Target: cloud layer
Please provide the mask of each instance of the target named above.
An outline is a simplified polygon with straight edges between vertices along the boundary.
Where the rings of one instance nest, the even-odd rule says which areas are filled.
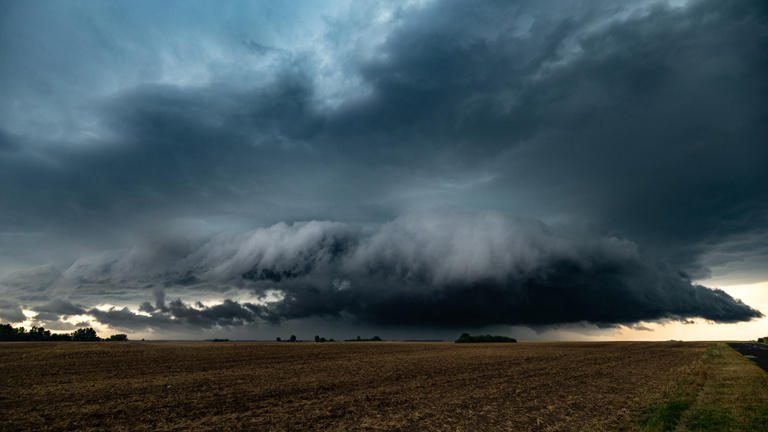
[[[104,324],[126,329],[165,328],[181,325],[206,328],[321,317],[368,324],[428,327],[480,327],[492,325],[543,325],[585,322],[609,325],[651,320],[699,317],[718,322],[735,322],[762,316],[759,312],[719,291],[697,285],[674,269],[643,256],[632,242],[613,238],[594,238],[557,232],[538,222],[521,220],[494,213],[413,214],[379,226],[358,227],[334,222],[284,223],[242,234],[221,234],[198,244],[167,240],[101,256],[83,258],[64,272],[56,285],[78,287],[78,291],[132,289],[139,295],[154,296],[154,303],[145,302],[138,308],[89,309],[58,301],[34,309],[41,314],[90,314]],[[166,304],[164,289],[180,292],[197,287],[233,287],[251,294],[255,301],[189,305],[178,299]]]
[[[712,275],[752,282],[768,278],[768,80],[768,11],[764,1],[560,0],[466,2],[440,1],[287,3],[234,1],[218,8],[203,2],[79,3],[63,6],[15,2],[0,7],[0,182],[0,319],[24,318],[19,305],[38,310],[41,319],[82,311],[126,327],[212,327],[324,317],[385,325],[434,326],[578,322],[617,323],[696,316],[723,322],[749,319],[758,313],[724,294],[692,283]]]

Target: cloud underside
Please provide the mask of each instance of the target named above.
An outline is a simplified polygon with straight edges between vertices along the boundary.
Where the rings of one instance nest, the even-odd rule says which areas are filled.
[[[602,325],[700,317],[721,323],[749,320],[762,314],[722,292],[690,282],[707,278],[711,267],[737,265],[739,273],[760,281],[768,267],[768,55],[768,9],[764,0],[616,1],[539,0],[510,2],[436,1],[402,6],[352,1],[348,14],[320,19],[326,8],[229,3],[228,7],[148,2],[63,7],[11,2],[0,13],[0,137],[0,270],[0,319],[19,323],[30,308],[41,322],[82,315],[122,329],[216,328],[322,317],[345,323],[442,328],[504,324],[545,325],[586,321]],[[302,17],[317,19],[314,32]]]
[[[335,222],[312,222],[276,225],[246,233],[229,233],[190,243],[169,238],[118,253],[83,258],[66,271],[55,285],[77,284],[80,289],[108,290],[133,286],[137,295],[155,299],[130,308],[90,309],[61,302],[36,309],[40,313],[89,314],[102,323],[122,329],[167,328],[182,326],[207,328],[320,317],[367,324],[443,328],[501,325],[545,325],[584,322],[606,325],[655,320],[699,317],[718,322],[737,322],[763,315],[722,291],[697,285],[669,266],[644,258],[633,243],[615,238],[595,238],[556,232],[543,224],[495,214],[415,214],[375,227],[357,227]],[[228,300],[214,305],[188,304],[178,299],[165,304],[165,289],[181,292],[202,286],[212,291],[235,287],[259,301]]]
[[[261,224],[312,219],[383,221],[414,208],[454,207],[500,210],[537,217],[585,219],[605,231],[631,238],[660,258],[704,278],[708,263],[701,259],[712,247],[740,239],[744,255],[767,257],[765,228],[768,220],[767,119],[766,9],[761,1],[726,2],[705,0],[674,9],[663,1],[615,3],[607,1],[567,2],[438,2],[398,15],[385,39],[364,53],[345,51],[341,34],[327,43],[346,82],[358,82],[335,106],[325,103],[324,71],[312,57],[292,56],[266,71],[232,77],[227,67],[198,85],[137,82],[88,101],[89,120],[97,130],[80,138],[40,140],[0,125],[0,205],[5,209],[0,222],[19,232],[49,230],[74,236],[50,240],[60,245],[75,242],[103,247],[107,236],[121,237],[172,218],[227,218]],[[233,68],[254,56],[241,42],[216,40]],[[201,59],[172,56],[179,50],[152,39],[139,53],[193,63]],[[40,256],[37,239],[9,246],[16,255]],[[337,32],[357,30],[360,23],[339,22]],[[177,37],[203,43],[209,40],[194,32]]]

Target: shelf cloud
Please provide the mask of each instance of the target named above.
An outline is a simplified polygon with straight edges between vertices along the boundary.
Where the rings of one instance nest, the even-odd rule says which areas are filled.
[[[111,291],[128,287],[155,300],[132,308],[91,309],[86,312],[104,324],[129,329],[174,327],[179,325],[208,328],[319,317],[381,325],[440,327],[478,327],[503,324],[542,325],[584,322],[606,325],[665,319],[683,320],[695,316],[718,322],[735,322],[759,317],[763,314],[718,290],[696,285],[674,268],[643,256],[634,243],[616,238],[596,238],[556,232],[540,222],[517,219],[494,213],[413,214],[375,227],[358,227],[335,222],[282,223],[245,233],[221,234],[197,245],[169,240],[102,256],[83,258],[62,274],[61,286],[78,284],[80,290]],[[220,292],[231,286],[251,293],[256,301],[240,302],[229,299],[213,305],[191,305],[177,299],[166,303],[164,289],[171,288],[180,293],[198,286]],[[35,309],[38,313],[83,314],[83,309],[61,300]]]
[[[584,322],[606,325],[698,317],[715,322],[736,322],[758,317],[764,305],[747,306],[722,291],[699,285],[712,277],[754,282],[768,279],[768,84],[768,11],[763,1],[571,0],[466,2],[438,1],[285,3],[235,1],[215,7],[204,2],[146,2],[58,5],[15,2],[0,8],[0,208],[0,320],[24,322],[24,310],[37,311],[37,320],[83,315],[125,329],[211,329],[329,317],[342,323],[433,328],[496,325],[543,325]]]

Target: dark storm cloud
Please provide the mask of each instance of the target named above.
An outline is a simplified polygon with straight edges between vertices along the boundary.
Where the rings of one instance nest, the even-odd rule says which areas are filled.
[[[146,211],[162,214],[170,209],[195,208],[190,199],[212,200],[214,204],[228,201],[236,209],[238,201],[249,199],[252,189],[274,172],[274,165],[297,165],[296,169],[305,163],[293,161],[297,155],[280,148],[281,143],[269,140],[291,140],[309,132],[313,124],[302,125],[301,120],[287,124],[290,118],[304,119],[306,89],[299,84],[275,83],[277,90],[245,96],[217,96],[211,91],[200,94],[165,88],[138,89],[108,105],[114,116],[111,120],[122,141],[109,147],[81,152],[70,150],[52,151],[56,167],[47,166],[48,162],[30,159],[25,162],[14,161],[0,175],[12,193],[2,196],[21,224],[35,223],[35,219],[20,221],[30,214],[35,218],[46,218],[46,212],[58,211],[65,224],[87,220],[98,224],[98,218],[110,224],[133,217],[142,217]],[[278,183],[262,199],[281,193]],[[229,104],[236,107],[240,112],[229,112]],[[114,198],[114,191],[120,190],[119,200]]]
[[[20,322],[26,319],[19,304],[10,301],[4,300],[0,300],[0,320],[7,322]]]
[[[696,256],[714,244],[740,234],[765,239],[764,229],[768,220],[768,175],[762,167],[768,159],[766,116],[768,58],[763,54],[768,40],[766,8],[754,2],[699,2],[680,12],[654,11],[647,18],[616,25],[583,41],[584,52],[575,64],[551,72],[542,82],[547,88],[541,99],[558,101],[544,113],[549,128],[524,149],[511,167],[520,169],[522,182],[540,182],[543,176],[570,196],[560,206],[578,206],[595,221],[643,242],[645,247],[679,265],[695,266]]]
[[[537,217],[566,217],[598,224],[607,231],[629,237],[691,271],[706,246],[765,225],[768,209],[766,163],[766,96],[766,9],[758,2],[695,2],[683,8],[636,6],[594,1],[557,9],[554,3],[503,3],[439,2],[404,17],[372,59],[350,61],[367,93],[331,109],[317,106],[313,64],[296,58],[281,66],[275,78],[265,87],[252,88],[241,82],[214,82],[202,87],[157,85],[129,88],[101,102],[99,110],[110,144],[93,148],[49,150],[43,159],[33,155],[0,161],[7,218],[21,226],[63,224],[68,230],[103,222],[101,228],[170,216],[234,214],[266,221],[315,218],[366,219],[396,216],[403,207],[437,205],[500,208]]]
[[[157,284],[178,279],[178,274],[193,275],[198,282],[237,286],[258,296],[262,301],[241,303],[230,300],[214,306],[190,306],[177,299],[167,304],[155,289],[156,304],[142,303],[139,315],[126,308],[103,311],[94,308],[88,312],[100,322],[123,328],[170,327],[177,325],[207,328],[318,317],[335,318],[342,322],[439,328],[508,324],[547,325],[587,321],[607,325],[653,320],[700,317],[717,322],[737,322],[763,315],[722,291],[696,285],[673,268],[643,256],[633,243],[614,238],[597,239],[558,233],[540,223],[515,219],[497,214],[421,215],[402,218],[373,229],[328,222],[313,222],[290,225],[280,224],[248,233],[220,236],[159,265],[170,273],[158,274],[135,263],[152,262],[156,265],[157,255],[150,249],[143,249],[144,258],[131,253],[105,262],[109,269],[105,272],[98,264],[91,267],[103,284],[131,285],[134,280],[155,280]]]
[[[48,303],[31,309],[38,314],[35,317],[36,320],[47,321],[58,321],[62,316],[80,315],[86,314],[86,310],[82,306],[76,305],[68,301],[60,299],[55,299]]]
[[[612,8],[598,1],[576,9],[580,12],[553,23],[539,16],[522,39],[511,29],[488,25],[495,22],[510,23],[528,11],[516,4],[477,6],[453,2],[437,5],[391,36],[384,48],[385,60],[365,65],[363,75],[372,87],[372,96],[364,102],[347,108],[333,123],[366,160],[393,160],[404,166],[463,171],[482,166],[498,175],[486,190],[480,190],[479,205],[497,205],[507,197],[515,211],[565,215],[586,220],[639,241],[657,255],[693,271],[698,269],[697,257],[709,247],[734,235],[750,233],[765,244],[764,228],[768,222],[768,145],[768,55],[768,17],[763,3],[701,1],[680,10],[657,5],[634,17],[608,19],[598,27],[593,16]],[[441,166],[428,164],[439,155]]]
[[[768,10],[761,1],[700,1],[675,8],[664,2],[472,2],[438,1],[419,8],[393,7],[392,21],[380,43],[368,45],[356,31],[369,24],[331,20],[324,37],[338,69],[331,74],[315,56],[291,51],[290,40],[249,35],[241,21],[233,21],[238,34],[222,36],[200,7],[165,25],[166,37],[141,30],[153,14],[128,14],[119,39],[101,27],[97,39],[80,29],[54,42],[73,44],[72,58],[98,51],[98,67],[83,68],[97,87],[99,70],[110,76],[109,59],[121,52],[142,65],[134,76],[150,76],[86,98],[61,90],[39,110],[12,109],[10,103],[0,111],[0,222],[10,232],[43,232],[56,245],[78,245],[86,251],[130,246],[139,232],[154,236],[179,219],[215,220],[253,228],[279,221],[327,219],[378,224],[414,209],[454,208],[495,210],[570,225],[552,236],[535,224],[521,228],[507,223],[499,234],[508,244],[496,244],[476,220],[457,222],[436,233],[401,228],[408,217],[375,229],[344,224],[275,225],[254,236],[209,237],[209,233],[162,237],[149,247],[82,258],[61,275],[51,267],[35,267],[0,282],[9,294],[60,295],[91,306],[108,296],[132,301],[154,289],[156,304],[142,303],[140,316],[124,308],[91,312],[127,328],[184,325],[206,327],[329,315],[382,324],[434,325],[539,324],[585,321],[608,323],[695,316],[726,322],[750,319],[759,313],[719,292],[690,282],[707,274],[709,267],[734,262],[748,263],[742,274],[758,273],[768,259],[764,246],[768,241],[768,106]],[[30,64],[59,65],[67,88],[87,93],[88,84],[74,83],[80,67],[56,56],[10,56],[18,50],[3,36],[11,61],[0,67],[0,85],[29,78],[29,86],[6,86],[17,106],[24,107],[24,92],[51,87],[53,68],[34,68]],[[162,288],[181,287],[198,294],[219,294],[234,287],[262,294],[273,288],[285,297],[265,304],[230,302],[221,310],[164,302]],[[194,73],[205,54],[164,64],[170,52],[185,51],[165,42],[192,38],[210,59],[222,57],[254,67],[246,73],[228,63],[204,68],[203,79],[187,85],[178,70]],[[41,263],[40,240],[5,240],[0,232],[0,255]],[[45,120],[58,102],[78,119]],[[332,104],[326,100],[333,85],[354,88]],[[451,230],[479,234],[481,240],[466,238],[444,243]],[[530,240],[538,257],[514,250],[516,242]],[[83,16],[67,15],[51,29],[74,26]],[[269,246],[259,256],[249,255],[246,240]],[[53,122],[69,133],[35,134]],[[284,248],[282,236],[295,242],[299,257]],[[36,113],[35,121],[17,120],[21,111]],[[116,10],[92,12],[110,22]],[[586,224],[591,235],[576,234]],[[321,240],[300,237],[317,232]],[[128,75],[114,71],[116,82]],[[65,257],[84,255],[80,248]]]
[[[112,308],[108,310],[91,309],[88,313],[101,323],[117,328],[131,330],[138,330],[150,328],[165,329],[182,327],[210,329],[216,327],[227,327],[245,325],[260,319],[259,313],[262,307],[247,302],[242,304],[231,300],[226,300],[221,303],[208,307],[198,303],[193,307],[179,300],[174,300],[169,303],[167,308],[158,309],[142,307],[143,314],[135,314],[127,308]]]
[[[33,295],[38,294],[44,294],[49,287],[61,276],[61,272],[55,266],[49,265],[43,265],[23,269],[11,273],[1,278],[0,279],[0,286],[15,294]]]

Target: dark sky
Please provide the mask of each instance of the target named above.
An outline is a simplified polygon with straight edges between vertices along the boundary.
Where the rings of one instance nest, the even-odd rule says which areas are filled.
[[[358,329],[428,337],[468,329],[610,328],[658,321],[734,323],[761,317],[760,305],[748,305],[705,283],[713,277],[748,283],[768,280],[768,6],[763,0],[593,1],[435,1],[402,2],[89,2],[45,3],[0,0],[0,321],[35,323],[66,330],[87,322],[102,329],[177,338],[226,333],[246,338],[317,329],[340,335]]]

